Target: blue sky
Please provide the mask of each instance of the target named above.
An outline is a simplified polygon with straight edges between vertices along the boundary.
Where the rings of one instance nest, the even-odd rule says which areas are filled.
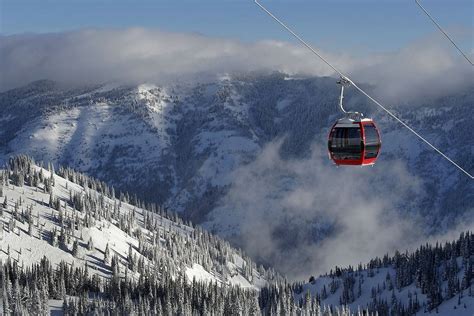
[[[84,28],[115,28],[144,27],[177,32],[198,33],[210,36],[237,39],[248,42],[262,39],[293,40],[256,7],[251,0],[97,0],[0,0],[0,32],[7,35],[28,32],[40,33],[73,30]],[[262,0],[261,2],[290,24],[311,42],[330,50],[340,51],[346,49],[352,54],[360,52],[389,51],[402,47],[419,38],[435,34],[434,26],[421,12],[412,0],[322,0],[318,1],[300,0]],[[456,30],[472,30],[474,26],[474,0],[421,0],[425,7],[438,19],[439,23],[455,33],[456,39],[464,50],[469,51],[474,48],[474,35]]]

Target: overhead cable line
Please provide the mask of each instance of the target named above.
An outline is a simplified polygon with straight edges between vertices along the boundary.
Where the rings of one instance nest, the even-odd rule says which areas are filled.
[[[467,54],[464,53],[454,41],[447,33],[437,22],[432,16],[421,4],[418,0],[415,0],[415,2],[419,7],[429,18],[435,25],[444,35],[452,44],[473,67],[474,65],[472,61],[471,61],[467,55]]]

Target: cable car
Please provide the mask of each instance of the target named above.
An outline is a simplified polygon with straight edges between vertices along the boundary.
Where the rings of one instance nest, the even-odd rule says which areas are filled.
[[[363,118],[358,115],[350,115],[340,119],[333,125],[329,134],[328,143],[328,149],[330,158],[337,165],[359,165],[361,166],[372,165],[377,161],[381,146],[381,141],[379,132],[373,120],[368,118]]]
[[[345,116],[337,121],[332,127],[328,139],[328,146],[329,156],[336,165],[356,165],[363,166],[375,164],[379,154],[381,146],[381,141],[380,134],[374,121],[368,118],[364,118],[362,113],[356,112],[348,112],[343,108],[344,87],[350,85],[350,81],[342,77],[338,82],[341,86],[341,92],[339,101],[339,105]]]

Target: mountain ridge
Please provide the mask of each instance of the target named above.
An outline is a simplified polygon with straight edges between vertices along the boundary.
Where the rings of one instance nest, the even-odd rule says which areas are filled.
[[[324,150],[328,128],[338,116],[336,111],[338,92],[332,78],[293,78],[281,73],[269,75],[227,77],[215,82],[184,86],[157,86],[148,84],[132,86],[112,84],[81,88],[64,88],[51,82],[42,82],[0,94],[2,132],[0,136],[0,156],[5,162],[12,154],[27,153],[36,159],[69,166],[105,181],[120,191],[129,191],[148,201],[159,202],[189,219],[249,250],[248,245],[242,240],[245,230],[251,230],[252,220],[241,222],[246,209],[258,209],[253,206],[260,200],[270,203],[286,200],[300,191],[301,173],[294,174],[296,166],[307,168],[306,174],[321,182],[309,179],[310,183],[324,192],[323,183],[338,177],[348,179],[347,184],[364,188],[362,196],[370,204],[378,203],[372,197],[383,197],[391,203],[377,207],[386,213],[394,208],[402,216],[411,218],[428,234],[442,232],[470,217],[474,209],[473,183],[406,131],[349,90],[346,98],[347,108],[360,110],[375,118],[382,132],[382,152],[377,165],[368,173],[345,169],[335,171]],[[432,104],[402,105],[394,109],[408,123],[463,166],[472,166],[474,146],[468,137],[474,92],[467,92],[441,98]],[[268,234],[276,239],[275,251],[260,259],[270,263],[278,253],[299,245],[298,240],[310,240],[316,244],[332,235],[342,220],[329,215],[339,212],[329,204],[324,210],[314,198],[308,211],[303,212],[306,206],[292,206],[288,209],[276,209],[273,215],[257,217],[264,227],[266,218],[272,218]],[[268,164],[281,163],[281,185],[273,188],[275,195],[264,191],[243,209],[233,197],[240,196],[245,183],[236,187],[236,179],[247,177],[250,185],[266,177],[257,161],[277,144],[281,144]],[[251,255],[264,253],[264,244]],[[401,188],[406,181],[412,191]],[[355,191],[348,199],[358,198]],[[403,177],[392,172],[395,167]],[[354,180],[362,176],[366,181]],[[394,198],[395,192],[403,198]]]

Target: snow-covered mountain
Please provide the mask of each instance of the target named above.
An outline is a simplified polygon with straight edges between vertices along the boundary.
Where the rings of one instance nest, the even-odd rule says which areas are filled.
[[[345,214],[340,210],[378,209],[382,215],[395,213],[410,218],[427,233],[443,230],[472,217],[474,210],[474,186],[471,180],[458,171],[402,127],[360,97],[349,92],[346,106],[374,116],[382,132],[382,154],[377,165],[369,171],[344,168],[335,169],[326,157],[325,146],[328,129],[338,116],[337,107],[338,89],[333,78],[292,78],[284,74],[277,73],[270,75],[250,75],[243,77],[225,77],[207,84],[158,86],[151,85],[125,86],[111,84],[78,88],[68,88],[49,81],[41,81],[0,94],[0,155],[4,161],[12,154],[26,153],[36,159],[72,167],[104,181],[118,190],[130,192],[147,201],[160,203],[243,247],[251,256],[263,262],[273,262],[279,270],[293,273],[294,262],[284,261],[290,258],[304,258],[297,265],[301,272],[315,264],[304,249],[344,229]],[[402,118],[470,172],[474,172],[474,144],[471,130],[473,113],[474,89],[456,95],[414,104],[401,104],[394,109]],[[278,256],[283,251],[287,251],[290,256]],[[335,262],[329,262],[323,268],[330,267]],[[393,244],[389,250],[401,245]]]

